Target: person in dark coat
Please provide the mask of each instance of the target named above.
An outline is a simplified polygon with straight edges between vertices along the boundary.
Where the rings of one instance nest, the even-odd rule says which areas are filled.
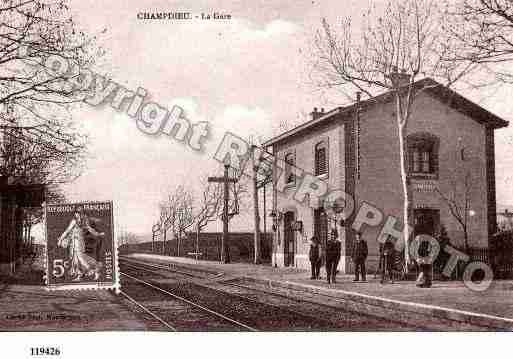
[[[380,281],[383,285],[387,277],[393,284],[393,278],[392,269],[394,261],[394,244],[388,237],[382,247],[381,260],[381,272],[382,276]]]
[[[333,229],[330,235],[326,244],[326,263],[327,283],[336,283],[336,276],[338,264],[340,260],[341,254],[341,243],[338,239],[338,233],[336,229]]]
[[[353,254],[352,258],[355,265],[355,277],[354,281],[358,283],[360,276],[361,272],[362,281],[366,282],[366,273],[365,262],[367,258],[368,254],[368,249],[366,241],[361,238],[361,233],[357,231],[356,238],[356,242],[354,247]]]
[[[317,278],[315,279],[320,279],[322,278],[320,274],[321,268],[324,266],[325,262],[326,255],[325,250],[325,242],[323,245],[322,240],[319,239],[319,258],[317,262],[316,272],[317,274]]]
[[[420,268],[420,273],[417,279],[416,287],[426,288],[430,288],[432,285],[432,264],[430,261],[429,257],[431,253],[431,243],[427,240],[421,240],[422,238],[420,235],[415,237],[415,239],[418,243],[418,257],[417,262]]]
[[[440,233],[438,239],[439,246],[440,250],[438,256],[435,258],[434,265],[438,272],[442,273],[445,266],[451,255],[445,250],[446,246],[450,245],[450,239],[447,234],[445,227],[441,224]]]
[[[320,270],[319,262],[321,262],[320,242],[316,236],[313,236],[310,241],[309,259],[311,264],[311,279],[318,279]]]

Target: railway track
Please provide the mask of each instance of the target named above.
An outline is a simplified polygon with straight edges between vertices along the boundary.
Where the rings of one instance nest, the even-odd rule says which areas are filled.
[[[145,315],[150,322],[150,329],[155,330],[180,331],[257,331],[252,327],[192,301],[166,290],[143,279],[138,278],[127,273],[121,272],[123,280],[123,288],[121,293],[141,314]]]
[[[376,330],[419,330],[419,328],[404,325],[404,323],[396,323],[369,315],[338,309],[301,298],[252,287],[228,281],[217,281],[222,277],[218,275],[206,275],[183,270],[176,270],[166,265],[123,259],[121,263],[127,270],[137,271],[138,275],[163,276],[167,278],[166,289],[195,301],[199,301],[232,317],[243,318],[245,323],[252,323],[251,325],[261,330]],[[212,301],[212,298],[224,298],[228,307],[218,300]]]

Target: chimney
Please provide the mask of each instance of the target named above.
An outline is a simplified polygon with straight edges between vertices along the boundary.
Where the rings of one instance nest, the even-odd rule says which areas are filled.
[[[312,112],[310,114],[312,120],[315,120],[319,118],[324,115],[324,108],[321,108],[321,112],[320,110],[319,112],[317,107],[314,107]]]
[[[392,70],[392,71],[388,77],[391,83],[391,84],[394,88],[399,87],[407,86],[410,82],[410,75],[408,74],[407,73],[405,69],[403,69],[399,72],[397,67],[394,66]]]

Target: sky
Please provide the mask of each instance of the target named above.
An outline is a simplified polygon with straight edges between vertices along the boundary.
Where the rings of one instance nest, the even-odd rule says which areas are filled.
[[[314,33],[319,27],[322,16],[334,21],[339,17],[360,14],[369,7],[367,1],[193,1],[120,1],[72,0],[71,9],[78,26],[90,34],[98,36],[97,42],[106,51],[94,69],[130,89],[145,88],[153,100],[165,106],[180,105],[190,121],[210,121],[213,132],[205,153],[199,154],[167,137],[146,135],[138,130],[133,119],[108,107],[97,108],[82,106],[74,111],[74,116],[90,139],[89,152],[85,171],[81,177],[64,188],[69,201],[96,200],[114,200],[117,228],[139,234],[149,233],[158,216],[158,203],[179,183],[197,189],[209,175],[221,175],[222,167],[211,157],[225,130],[229,130],[243,137],[254,135],[268,138],[275,133],[280,120],[299,122],[316,106],[329,109],[347,102],[345,98],[318,92],[309,82],[307,54]],[[497,199],[500,204],[513,205],[512,172],[513,158],[510,154],[513,143],[513,128],[496,132]],[[196,14],[217,12],[232,15],[232,20],[150,21],[137,20],[137,13],[155,11],[188,11]],[[513,119],[511,88],[502,89],[492,95],[463,94],[507,120]],[[233,230],[249,230],[247,218],[241,217],[232,222]],[[211,224],[210,230],[221,230],[221,225]]]

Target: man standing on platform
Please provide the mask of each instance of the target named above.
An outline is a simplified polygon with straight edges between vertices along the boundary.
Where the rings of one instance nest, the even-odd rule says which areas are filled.
[[[384,284],[387,278],[393,283],[394,282],[392,269],[394,264],[394,245],[391,239],[387,238],[382,246],[380,262],[381,262],[381,278],[380,283]]]
[[[356,242],[354,247],[353,256],[353,261],[355,265],[355,277],[354,282],[358,282],[361,272],[362,281],[366,283],[366,272],[365,263],[368,253],[368,249],[366,241],[361,238],[361,233],[357,231],[356,236]]]
[[[326,246],[326,263],[327,283],[336,283],[336,275],[338,264],[340,260],[341,254],[341,243],[338,239],[338,233],[336,229],[332,229],[331,233],[328,239]]]
[[[315,236],[313,236],[310,241],[309,259],[311,263],[311,279],[319,279],[319,276],[320,266],[318,265],[321,260],[320,245],[318,238]]]
[[[432,260],[430,257],[432,251],[432,247],[429,240],[422,237],[426,235],[417,235],[414,240],[415,240],[417,247],[418,254],[417,263],[420,268],[420,272],[417,281],[416,286],[422,288],[430,288],[432,285]]]

